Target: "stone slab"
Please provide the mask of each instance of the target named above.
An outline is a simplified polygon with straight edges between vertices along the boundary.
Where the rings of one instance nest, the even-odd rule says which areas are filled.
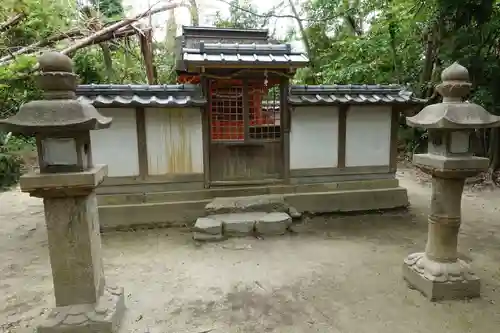
[[[288,228],[292,222],[292,218],[288,214],[279,212],[272,212],[274,213],[269,213],[257,220],[255,227],[256,231],[260,234],[265,235],[282,235],[286,233]]]
[[[103,181],[108,172],[108,168],[107,165],[95,165],[92,169],[83,172],[67,173],[42,174],[38,172],[28,173],[24,175],[20,178],[20,187],[23,192],[33,192],[39,190],[48,190],[68,188],[95,188]]]
[[[208,217],[202,217],[197,219],[194,228],[193,226],[193,231],[200,233],[208,234],[213,235],[221,235],[222,233],[222,221],[214,218]]]
[[[419,291],[427,298],[431,301],[450,300],[465,299],[479,297],[480,295],[480,279],[476,277],[468,280],[464,280],[444,282],[431,281],[420,274],[405,263],[403,266],[403,278],[409,283],[411,287]]]
[[[225,240],[225,239],[224,235],[220,234],[209,234],[198,232],[194,231],[196,232],[193,232],[193,240],[203,242],[215,242]]]
[[[432,168],[443,171],[448,170],[470,170],[474,171],[487,169],[489,162],[488,158],[476,157],[477,156],[465,157],[458,157],[442,156],[434,154],[415,154],[413,158],[413,162],[418,165],[420,165]]]
[[[268,213],[262,212],[247,212],[245,213],[240,213],[224,214],[212,215],[211,217],[218,220],[222,222],[223,226],[223,234],[229,236],[241,236],[253,234],[255,230],[255,226],[256,222]]]
[[[117,333],[125,312],[125,298],[123,288],[116,288],[106,287],[104,293],[96,304],[80,304],[54,308],[43,323],[37,329],[37,333]]]
[[[289,206],[285,201],[283,195],[256,195],[258,196],[236,197],[218,197],[204,207],[208,215],[212,215],[238,213],[253,212],[288,212]]]
[[[394,188],[358,190],[348,191],[338,191],[314,193],[305,193],[284,195],[287,203],[301,212],[320,213],[355,212],[400,208],[407,207],[409,203],[406,189],[401,187]]]
[[[300,219],[302,218],[302,214],[295,208],[294,207],[290,207],[288,212],[289,216],[293,219]]]

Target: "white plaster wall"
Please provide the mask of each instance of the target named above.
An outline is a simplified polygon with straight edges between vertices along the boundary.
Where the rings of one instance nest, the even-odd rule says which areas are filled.
[[[138,151],[135,109],[129,108],[103,108],[98,110],[102,115],[114,118],[110,128],[101,130],[91,131],[92,156],[94,164],[108,164],[108,177],[133,176],[139,175]]]
[[[146,110],[146,132],[148,152],[148,166],[150,175],[160,175],[170,173],[203,173],[203,153],[202,130],[201,114],[200,109],[196,108],[189,109],[185,108],[171,109],[152,108]]]
[[[346,129],[346,167],[357,166],[376,166],[389,165],[390,161],[390,146],[391,124],[391,108],[384,106],[352,106],[347,110]]]
[[[329,106],[330,107],[296,107],[291,113],[290,152],[290,169],[325,168],[332,167],[336,167],[338,163],[338,108]]]

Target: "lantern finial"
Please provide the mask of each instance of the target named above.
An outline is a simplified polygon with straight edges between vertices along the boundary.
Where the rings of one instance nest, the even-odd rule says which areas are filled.
[[[49,100],[72,99],[76,99],[75,91],[78,83],[78,77],[73,72],[73,63],[71,59],[62,53],[56,52],[47,52],[40,56],[38,60],[39,66],[41,73],[37,78],[37,85],[44,93],[44,98]]]
[[[41,55],[38,59],[39,66],[41,71],[45,73],[52,72],[60,72],[73,73],[73,63],[71,59],[67,56],[61,53],[57,52],[48,52]]]
[[[444,70],[441,75],[442,83],[437,86],[436,89],[439,94],[443,96],[443,102],[461,102],[469,95],[471,88],[471,84],[469,81],[469,75],[468,70],[457,62],[455,62]]]
[[[468,69],[456,62],[455,62],[450,66],[448,67],[442,72],[441,77],[442,81],[457,81],[468,82],[469,80],[469,74]]]

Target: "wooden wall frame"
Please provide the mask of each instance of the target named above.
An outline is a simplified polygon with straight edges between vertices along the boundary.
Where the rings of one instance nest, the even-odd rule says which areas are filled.
[[[137,139],[138,153],[139,175],[140,179],[146,180],[149,176],[148,153],[146,127],[146,123],[145,108],[141,107],[137,107],[135,110],[136,123]]]

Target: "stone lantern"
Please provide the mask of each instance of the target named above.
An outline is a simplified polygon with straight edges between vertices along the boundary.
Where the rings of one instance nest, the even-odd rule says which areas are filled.
[[[427,129],[429,134],[427,154],[415,154],[413,160],[417,167],[432,176],[432,195],[430,208],[427,245],[424,252],[411,254],[404,261],[403,274],[408,283],[432,300],[456,299],[476,297],[480,295],[480,279],[471,272],[469,265],[458,257],[457,248],[458,235],[461,222],[461,200],[465,179],[487,169],[489,162],[487,158],[473,156],[470,143],[474,129],[500,126],[500,117],[492,115],[479,105],[463,101],[472,89],[467,69],[456,62],[442,72],[441,78],[443,82],[435,88],[443,98],[442,103],[427,106],[417,115],[407,118],[407,125]]]
[[[49,245],[49,252],[53,278],[56,307],[38,328],[38,333],[105,332],[114,332],[118,329],[125,309],[123,289],[106,286],[104,277],[101,253],[101,241],[95,189],[103,180],[107,173],[107,166],[93,165],[90,138],[90,130],[107,129],[111,124],[112,118],[103,117],[91,104],[77,102],[75,92],[78,78],[73,72],[72,61],[64,55],[54,52],[43,54],[38,60],[41,73],[37,78],[37,84],[43,92],[44,98],[24,104],[16,115],[0,121],[0,126],[8,131],[36,136],[40,171],[24,175],[20,179],[21,190],[34,196],[43,198]]]

